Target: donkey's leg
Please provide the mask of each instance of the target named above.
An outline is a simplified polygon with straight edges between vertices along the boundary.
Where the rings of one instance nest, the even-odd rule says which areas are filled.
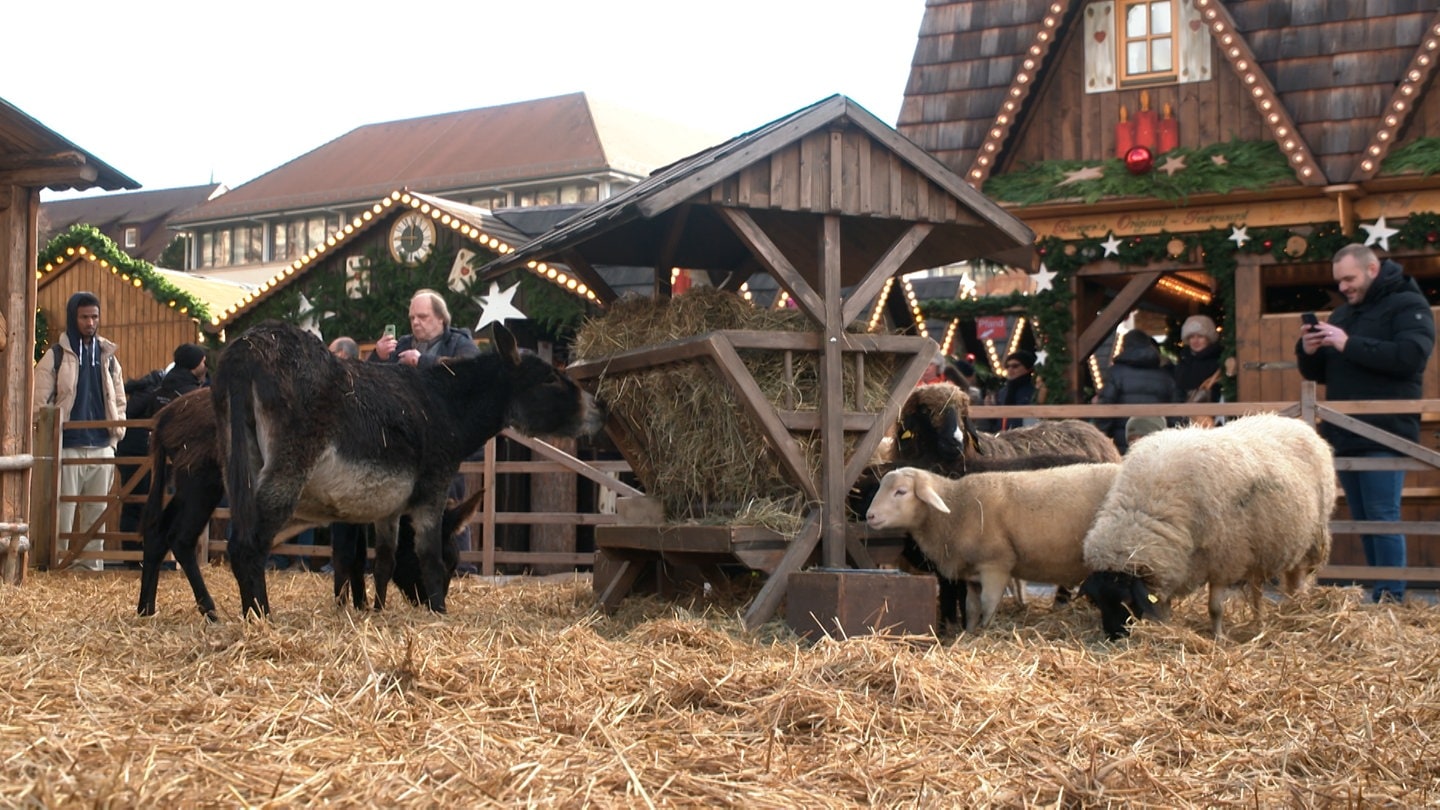
[[[449,581],[449,574],[444,563],[441,530],[444,507],[443,503],[439,505],[429,505],[412,510],[411,518],[415,541],[415,550],[419,565],[421,579],[424,583],[430,609],[437,613],[445,613]]]
[[[374,565],[375,593],[374,607],[376,611],[382,610],[385,604],[388,587],[394,572],[400,514],[375,523],[376,539],[376,556]]]

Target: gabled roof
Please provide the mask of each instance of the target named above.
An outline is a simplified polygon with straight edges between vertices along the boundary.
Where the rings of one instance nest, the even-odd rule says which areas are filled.
[[[174,217],[224,192],[224,186],[216,184],[198,186],[92,196],[41,203],[38,228],[41,244],[45,243],[75,224],[92,224],[113,239],[119,239],[124,227],[141,227],[141,244],[128,250],[130,255],[154,262],[176,234],[164,226]]]
[[[364,213],[343,224],[341,230],[323,244],[287,265],[270,279],[243,295],[223,310],[217,310],[203,328],[212,332],[222,330],[276,293],[303,277],[311,265],[350,245],[361,235],[378,223],[389,220],[387,214],[394,210],[415,209],[431,216],[441,226],[448,227],[478,245],[503,254],[525,240],[525,236],[487,210],[404,189],[397,189],[375,200]]]
[[[13,185],[31,188],[46,188],[56,191],[101,188],[111,190],[140,188],[139,183],[119,172],[53,131],[4,100],[0,98],[0,185]]]
[[[664,165],[712,143],[714,138],[666,121],[594,103],[581,92],[550,98],[362,126],[284,164],[178,219],[177,224],[192,225],[266,212],[300,210],[368,201],[400,187],[437,194],[482,186],[617,171],[641,177],[653,167]]]
[[[656,221],[696,201],[713,205],[717,198],[744,209],[746,197],[767,195],[767,202],[755,207],[789,211],[773,216],[791,218],[823,213],[853,213],[870,201],[823,197],[809,188],[748,190],[757,180],[736,178],[816,133],[862,132],[876,144],[875,153],[866,155],[862,169],[828,163],[832,195],[841,195],[843,187],[863,198],[872,193],[878,200],[906,177],[906,183],[927,183],[948,199],[936,206],[937,218],[947,217],[897,271],[906,272],[1030,246],[1034,235],[1021,222],[979,193],[932,157],[850,99],[837,94],[655,172],[650,178],[568,219],[552,231],[480,268],[482,280],[542,260],[573,264],[580,246],[587,265],[657,266],[660,262],[693,269],[734,270],[743,267],[749,256],[727,226],[715,227],[698,214],[669,223]],[[884,250],[905,226],[895,219],[868,209],[855,222],[889,226],[861,241]],[[780,202],[785,193],[793,193],[802,203],[787,206]],[[772,183],[780,177],[781,168],[766,167]],[[854,267],[868,266],[864,255]],[[898,211],[901,201],[889,198]],[[813,233],[798,237],[809,242]],[[804,202],[811,194],[822,198]]]
[[[1209,27],[1217,56],[1215,71],[1231,70],[1240,80],[1273,139],[1290,158],[1297,180],[1306,185],[1353,182],[1371,178],[1415,111],[1430,82],[1440,38],[1440,18],[1435,0],[1404,0],[1368,4],[1315,2],[1311,0],[1194,0],[1204,23]],[[997,161],[982,162],[1002,146],[1020,118],[1046,114],[1030,103],[1065,41],[1084,35],[1083,16],[1093,4],[1079,0],[932,0],[925,13],[897,127],[972,182],[982,181]]]

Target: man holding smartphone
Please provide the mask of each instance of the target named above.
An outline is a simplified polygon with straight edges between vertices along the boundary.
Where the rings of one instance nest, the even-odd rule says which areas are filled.
[[[1381,262],[1372,250],[1364,245],[1350,244],[1338,251],[1333,260],[1333,276],[1346,302],[1334,310],[1324,324],[1304,317],[1296,347],[1297,366],[1303,378],[1325,384],[1328,400],[1420,399],[1423,389],[1423,374],[1435,342],[1435,326],[1430,304],[1416,282],[1394,261]],[[1404,470],[1344,470],[1338,473],[1354,521],[1400,521]],[[1322,433],[1341,457],[1398,457],[1402,453],[1326,422],[1321,425]],[[1407,565],[1406,537],[1399,534],[1366,534],[1361,537],[1368,565],[1398,568]],[[1357,419],[1413,442],[1419,440],[1419,415],[1411,414],[1356,415]],[[1407,583],[1401,580],[1376,581],[1371,594],[1373,601],[1402,601]]]
[[[470,331],[453,327],[448,307],[440,293],[430,289],[421,289],[413,295],[409,305],[408,317],[411,333],[396,339],[393,326],[388,325],[368,359],[372,362],[387,362],[414,366],[422,369],[430,367],[443,358],[461,358],[480,355]],[[448,497],[458,502],[465,497],[464,475],[457,475],[452,481]],[[459,549],[462,553],[472,551],[471,532],[467,527],[456,534]],[[457,569],[457,574],[473,574],[479,572],[474,564],[462,560]]]
[[[379,338],[369,359],[374,362],[393,362],[420,367],[432,366],[438,359],[450,357],[458,358],[478,355],[479,351],[470,333],[466,330],[451,326],[451,316],[444,300],[435,290],[421,289],[410,300],[408,317],[412,332],[397,339],[392,326],[387,326],[384,334]]]

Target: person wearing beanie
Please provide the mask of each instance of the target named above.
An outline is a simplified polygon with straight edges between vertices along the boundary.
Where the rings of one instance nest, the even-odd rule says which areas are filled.
[[[205,384],[208,375],[206,350],[201,346],[193,343],[184,343],[175,349],[173,355],[173,364],[166,373],[159,387],[153,397],[149,416],[153,417],[161,408],[183,395],[199,388]]]
[[[1036,393],[1033,371],[1037,356],[1033,352],[1021,350],[1008,354],[1005,359],[1004,370],[1007,379],[997,395],[996,404],[1003,405],[1027,405],[1033,403]],[[999,430],[1006,430],[1037,423],[1034,418],[1025,419],[1005,417],[999,420]]]
[[[1346,301],[1315,326],[1303,324],[1294,350],[1301,378],[1325,385],[1328,400],[1422,399],[1426,368],[1435,344],[1435,323],[1430,304],[1420,285],[1392,260],[1381,261],[1372,249],[1359,243],[1342,247],[1332,259],[1333,278]],[[1337,474],[1353,521],[1399,522],[1405,474],[1404,469],[1340,470]],[[1324,420],[1319,429],[1339,457],[1397,457],[1401,452]],[[1361,537],[1367,565],[1389,567],[1408,566],[1406,536],[1398,533],[1364,533]],[[1357,414],[1354,418],[1411,442],[1420,442],[1421,430],[1419,413]],[[1371,599],[1403,601],[1407,583],[1399,578],[1373,582]]]
[[[1182,347],[1174,369],[1174,381],[1183,401],[1196,402],[1218,401],[1220,397],[1220,379],[1219,374],[1222,347],[1219,341],[1219,333],[1214,321],[1206,315],[1193,315],[1185,320],[1180,331]]]
[[[1150,434],[1166,429],[1167,425],[1165,418],[1157,416],[1135,416],[1126,420],[1125,429],[1127,444],[1132,447],[1136,441]]]
[[[44,407],[57,406],[61,422],[124,420],[127,403],[123,373],[116,355],[116,345],[98,334],[100,302],[92,292],[75,292],[67,302],[65,335],[54,343],[35,365],[34,407],[37,415]],[[61,459],[111,459],[125,431],[123,427],[78,429],[62,428]],[[88,464],[61,464],[59,493],[63,496],[105,497],[110,491],[114,464],[105,462]],[[57,508],[58,547],[62,561],[70,556],[70,539],[63,534],[86,531],[100,518],[107,505],[102,501],[78,503],[62,498]],[[76,568],[103,570],[104,561],[97,558],[75,563]],[[92,539],[83,545],[86,552],[103,552],[104,539]]]
[[[1145,404],[1178,402],[1179,398],[1171,369],[1165,366],[1155,341],[1145,332],[1135,329],[1120,336],[1110,367],[1102,374],[1102,386],[1095,400],[1102,404]],[[1125,431],[1126,418],[1119,417],[1100,420],[1098,426],[1110,436],[1123,455],[1129,446]]]

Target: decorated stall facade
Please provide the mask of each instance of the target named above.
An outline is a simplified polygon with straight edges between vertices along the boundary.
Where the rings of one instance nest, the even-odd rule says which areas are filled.
[[[1440,6],[1433,2],[1396,3],[1354,19],[1344,4],[1202,0],[1061,2],[979,0],[928,4],[897,128],[1026,222],[1037,236],[1037,264],[1053,294],[977,303],[935,303],[935,312],[1069,313],[1034,336],[1051,361],[1042,371],[1052,403],[1075,401],[1096,384],[1090,359],[1122,320],[1137,309],[1159,312],[1174,329],[1189,313],[1206,312],[1222,323],[1227,353],[1238,361],[1230,396],[1248,400],[1295,399],[1297,375],[1274,373],[1289,356],[1300,312],[1333,308],[1329,258],[1348,241],[1366,241],[1402,263],[1433,293],[1440,267],[1435,259],[1440,107],[1433,86],[1434,52],[1440,45]],[[1440,371],[1432,367],[1427,396],[1440,394]]]
[[[825,566],[865,565],[870,558],[848,526],[845,499],[934,353],[934,343],[919,336],[887,334],[871,315],[898,275],[958,261],[1026,252],[1031,232],[930,157],[844,96],[834,96],[666,168],[480,270],[484,279],[522,267],[545,275],[561,267],[587,284],[611,319],[628,307],[647,311],[642,318],[685,320],[674,313],[699,302],[694,289],[665,308],[674,277],[714,289],[704,297],[739,301],[753,275],[772,276],[797,315],[758,326],[748,318],[720,317],[689,333],[584,351],[569,372],[612,392],[609,432],[661,508],[622,526],[597,528],[597,589],[610,605],[624,595],[644,566],[700,556],[725,558],[771,574],[746,616],[751,624],[770,616],[785,591],[787,575],[810,562],[813,552]],[[657,472],[676,455],[697,474],[726,460],[683,443],[670,444],[675,432],[654,429],[678,397],[698,402],[683,421],[723,416],[708,424],[717,432],[739,424],[734,440],[760,471],[749,493],[752,497],[784,491],[799,525],[777,535],[759,533],[734,511],[746,493],[720,495]],[[650,267],[654,281],[649,302],[619,302],[599,267]],[[680,364],[692,365],[682,385],[665,376]],[[761,381],[765,369],[779,369],[773,391]]]
[[[1228,399],[1249,402],[1295,402],[1301,390],[1293,356],[1301,312],[1325,313],[1339,303],[1329,260],[1344,243],[1363,242],[1402,264],[1436,303],[1440,294],[1440,94],[1435,93],[1435,60],[1440,54],[1440,2],[1421,0],[1365,6],[1278,0],[1068,0],[977,0],[928,3],[897,128],[1031,226],[1037,237],[1031,289],[989,299],[922,301],[927,317],[1024,316],[1035,329],[1028,337],[1046,360],[1038,369],[1051,403],[1084,402],[1099,383],[1098,368],[1118,324],[1138,312],[1176,348],[1180,322],[1196,312],[1214,316],[1233,375],[1224,381]],[[1436,473],[1426,472],[1408,478],[1407,519],[1435,520]],[[1424,397],[1440,397],[1440,362],[1427,368]],[[1358,543],[1336,542],[1335,560],[1358,559]],[[1411,556],[1415,564],[1435,564],[1437,551],[1426,544]]]

